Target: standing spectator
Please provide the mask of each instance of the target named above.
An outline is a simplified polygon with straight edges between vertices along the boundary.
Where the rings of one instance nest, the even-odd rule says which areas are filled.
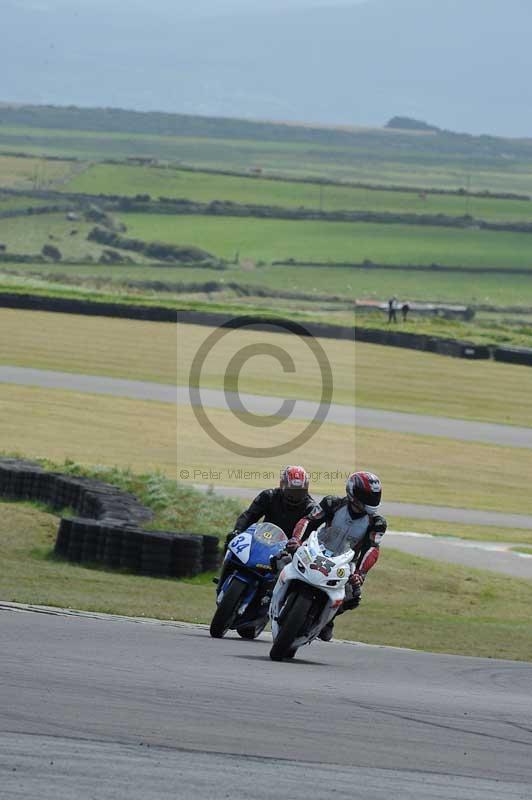
[[[410,306],[408,302],[404,302],[401,308],[402,316],[403,323],[407,321],[407,317],[410,310]]]
[[[397,299],[394,295],[388,302],[388,323],[397,322],[396,312],[397,304]]]

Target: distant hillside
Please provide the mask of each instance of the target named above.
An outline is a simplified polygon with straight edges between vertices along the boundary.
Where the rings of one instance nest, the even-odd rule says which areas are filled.
[[[408,117],[395,116],[387,122],[385,127],[391,129],[430,132],[441,132],[441,129],[436,126],[431,125],[423,121]]]
[[[12,106],[0,102],[0,127],[21,125],[36,128],[81,131],[133,133],[185,137],[196,137],[323,145],[331,147],[347,147],[375,159],[398,158],[417,161],[437,159],[441,156],[472,160],[479,164],[500,160],[506,167],[509,159],[532,160],[532,140],[515,140],[484,136],[476,137],[466,134],[457,134],[427,126],[426,130],[406,130],[390,128],[374,129],[347,129],[233,119],[115,109],[39,106]]]
[[[194,115],[317,122],[331,124],[380,126],[393,115],[425,119],[442,129],[514,136],[532,135],[532,109],[530,79],[532,72],[532,2],[526,0],[333,0],[202,0],[200,4],[162,0],[114,0],[111,4],[100,0],[2,0],[2,46],[0,50],[0,73],[10,78],[3,83],[3,100],[61,105],[104,106],[180,112]]]

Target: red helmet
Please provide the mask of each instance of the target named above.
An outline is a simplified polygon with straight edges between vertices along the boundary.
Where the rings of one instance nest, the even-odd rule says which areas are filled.
[[[380,480],[375,474],[369,472],[359,471],[350,475],[346,484],[346,492],[349,504],[356,510],[360,510],[364,509],[367,513],[375,513],[380,506],[382,494],[382,488]]]
[[[287,466],[281,474],[280,483],[280,487],[283,498],[287,504],[295,506],[301,505],[306,499],[308,495],[309,479],[308,475],[304,468],[300,466]]]

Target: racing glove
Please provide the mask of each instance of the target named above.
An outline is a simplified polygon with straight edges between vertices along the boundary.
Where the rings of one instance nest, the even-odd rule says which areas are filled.
[[[301,544],[298,538],[293,537],[288,540],[288,541],[285,546],[286,551],[292,555],[294,554]]]
[[[386,532],[387,528],[387,522],[385,518],[379,515],[376,515],[371,518],[370,526],[370,530],[378,534],[382,535]]]
[[[227,550],[229,544],[232,539],[240,533],[241,532],[237,530],[233,530],[233,531],[227,534],[225,541],[225,550]]]
[[[361,588],[365,580],[365,574],[360,572],[356,571],[349,577],[349,583],[355,588]]]

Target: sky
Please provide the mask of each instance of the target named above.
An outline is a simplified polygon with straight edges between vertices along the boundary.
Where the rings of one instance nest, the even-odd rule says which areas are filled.
[[[532,73],[532,0],[251,0],[21,0],[0,0],[3,35],[0,59],[0,101],[105,106],[195,114],[361,126],[381,126],[393,115],[413,116],[450,130],[513,136],[532,136],[532,101],[529,77]]]

